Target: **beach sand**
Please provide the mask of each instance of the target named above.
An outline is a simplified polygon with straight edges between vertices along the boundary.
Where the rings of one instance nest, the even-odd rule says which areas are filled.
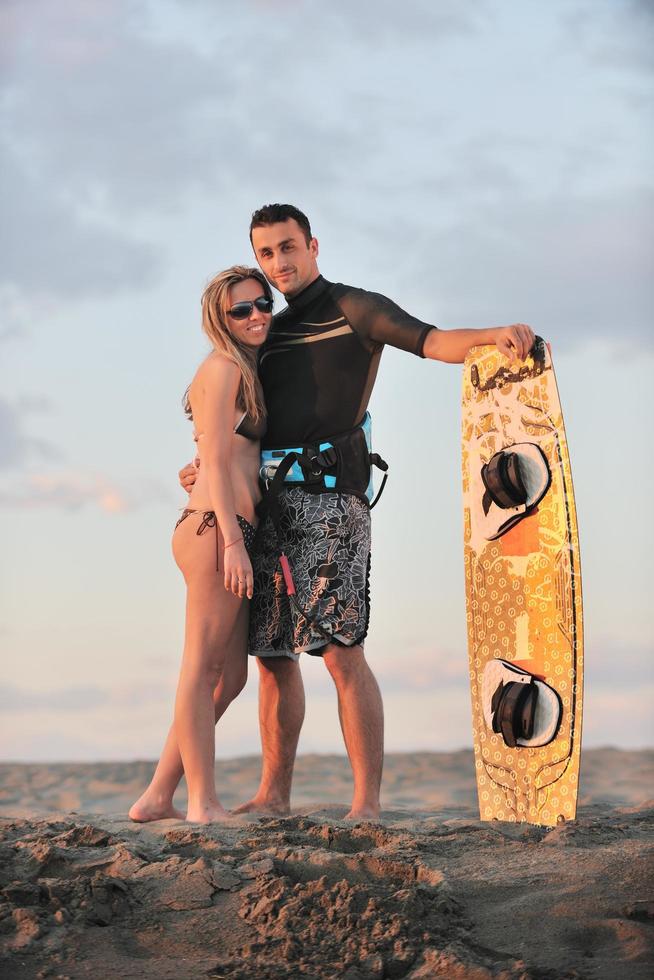
[[[241,816],[207,828],[171,819],[138,826],[125,819],[128,806],[141,792],[153,770],[152,762],[1,766],[0,825],[0,977],[21,980],[27,977],[178,980],[195,977],[273,980],[289,977],[350,980],[452,978],[523,980],[650,978],[654,973],[653,801],[654,750],[597,749],[584,752],[578,821],[552,829],[478,820],[471,751],[387,756],[379,822],[354,825],[344,820],[352,790],[347,759],[337,756],[304,756],[298,760],[291,817]],[[217,782],[223,804],[233,806],[252,796],[258,781],[260,758],[249,757],[217,763]]]

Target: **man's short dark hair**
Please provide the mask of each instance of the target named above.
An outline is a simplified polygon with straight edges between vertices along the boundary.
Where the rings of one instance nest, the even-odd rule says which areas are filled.
[[[294,219],[303,231],[307,246],[311,242],[312,234],[310,224],[306,215],[293,205],[276,203],[265,205],[253,213],[250,225],[250,238],[252,242],[252,230],[257,227],[267,226],[290,219]]]

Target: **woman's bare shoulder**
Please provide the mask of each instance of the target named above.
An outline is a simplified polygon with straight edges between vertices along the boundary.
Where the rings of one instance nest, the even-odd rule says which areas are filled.
[[[226,355],[216,351],[211,351],[198,367],[191,383],[191,390],[217,383],[223,384],[240,380],[240,372],[236,363]]]
[[[229,376],[233,374],[239,374],[239,368],[235,361],[228,355],[213,349],[198,366],[195,377],[202,376],[222,375]]]

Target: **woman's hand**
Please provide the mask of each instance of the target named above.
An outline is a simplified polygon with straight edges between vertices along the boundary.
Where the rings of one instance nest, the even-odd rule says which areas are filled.
[[[186,465],[184,468],[179,471],[179,481],[183,489],[190,494],[197,479],[197,471],[201,461],[196,457],[195,461]]]
[[[253,569],[242,537],[240,540],[225,547],[224,552],[224,581],[226,590],[230,591],[238,597],[251,599],[253,595]]]

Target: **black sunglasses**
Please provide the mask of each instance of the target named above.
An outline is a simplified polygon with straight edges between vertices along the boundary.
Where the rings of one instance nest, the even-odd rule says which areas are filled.
[[[268,313],[272,312],[273,300],[265,296],[261,296],[253,301],[244,301],[236,303],[227,313],[235,319],[247,319],[252,313],[255,306],[261,313]]]

